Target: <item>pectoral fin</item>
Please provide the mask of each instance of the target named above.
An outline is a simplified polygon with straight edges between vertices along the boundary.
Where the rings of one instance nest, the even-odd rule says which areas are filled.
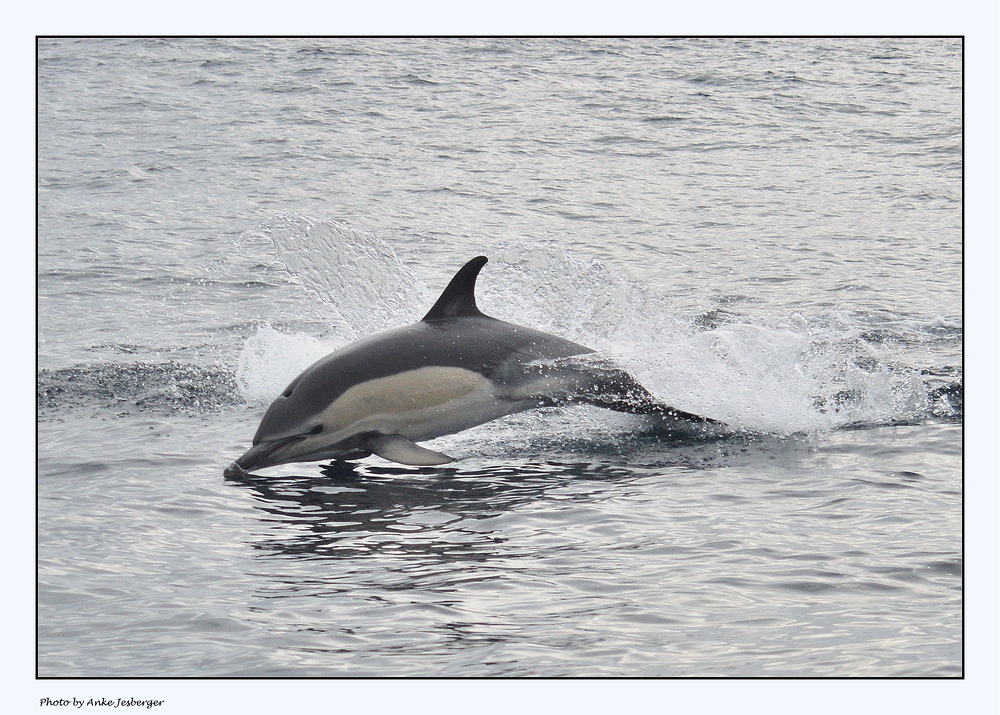
[[[451,457],[422,447],[398,434],[387,435],[381,434],[375,434],[367,439],[364,444],[364,448],[389,461],[411,466],[429,466],[445,464],[455,460]]]

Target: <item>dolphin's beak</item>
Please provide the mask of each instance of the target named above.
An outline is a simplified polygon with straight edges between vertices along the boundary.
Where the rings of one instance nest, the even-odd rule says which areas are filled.
[[[224,476],[241,476],[255,469],[260,469],[283,463],[282,459],[271,459],[272,455],[283,447],[305,439],[306,435],[296,435],[275,440],[262,442],[253,446],[239,458],[224,470]]]

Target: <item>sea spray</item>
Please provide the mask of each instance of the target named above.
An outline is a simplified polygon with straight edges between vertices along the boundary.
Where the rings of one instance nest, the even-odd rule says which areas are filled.
[[[273,260],[282,265],[295,280],[330,309],[331,321],[345,338],[354,339],[417,319],[410,314],[413,308],[426,302],[427,294],[422,283],[385,242],[372,234],[354,229],[341,222],[288,214],[278,214],[257,228],[242,235],[239,243],[245,246],[264,237],[273,244]]]

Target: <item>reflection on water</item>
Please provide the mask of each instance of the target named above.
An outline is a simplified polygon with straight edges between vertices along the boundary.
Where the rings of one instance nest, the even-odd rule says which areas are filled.
[[[308,558],[323,558],[381,554],[423,554],[455,559],[484,560],[507,539],[485,521],[513,512],[524,505],[542,499],[546,491],[582,477],[591,480],[626,480],[635,476],[633,470],[611,464],[587,462],[562,463],[549,461],[541,464],[476,468],[413,468],[334,462],[321,468],[321,476],[263,477],[251,474],[239,481],[255,495],[255,506],[267,515],[262,522],[271,526],[266,537],[253,546],[266,552]]]
[[[666,471],[703,473],[727,465],[732,466],[768,456],[795,460],[811,452],[806,440],[759,440],[749,435],[730,435],[723,439],[665,439],[654,430],[630,436],[629,454],[567,454],[563,460],[506,460],[501,464],[417,468],[359,462],[335,461],[324,466],[302,465],[301,475],[265,476],[250,474],[226,480],[250,489],[266,529],[253,546],[262,552],[307,559],[372,555],[435,555],[447,559],[485,560],[507,541],[507,524],[499,525],[495,520],[522,512],[525,506],[550,501],[592,503],[607,484],[620,496],[630,483]]]

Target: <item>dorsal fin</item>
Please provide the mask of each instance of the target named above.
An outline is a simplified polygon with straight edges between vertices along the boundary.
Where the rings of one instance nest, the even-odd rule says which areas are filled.
[[[429,312],[423,317],[422,321],[471,316],[484,316],[477,307],[475,299],[475,286],[477,277],[481,269],[488,261],[486,256],[478,256],[467,263],[457,272]]]

